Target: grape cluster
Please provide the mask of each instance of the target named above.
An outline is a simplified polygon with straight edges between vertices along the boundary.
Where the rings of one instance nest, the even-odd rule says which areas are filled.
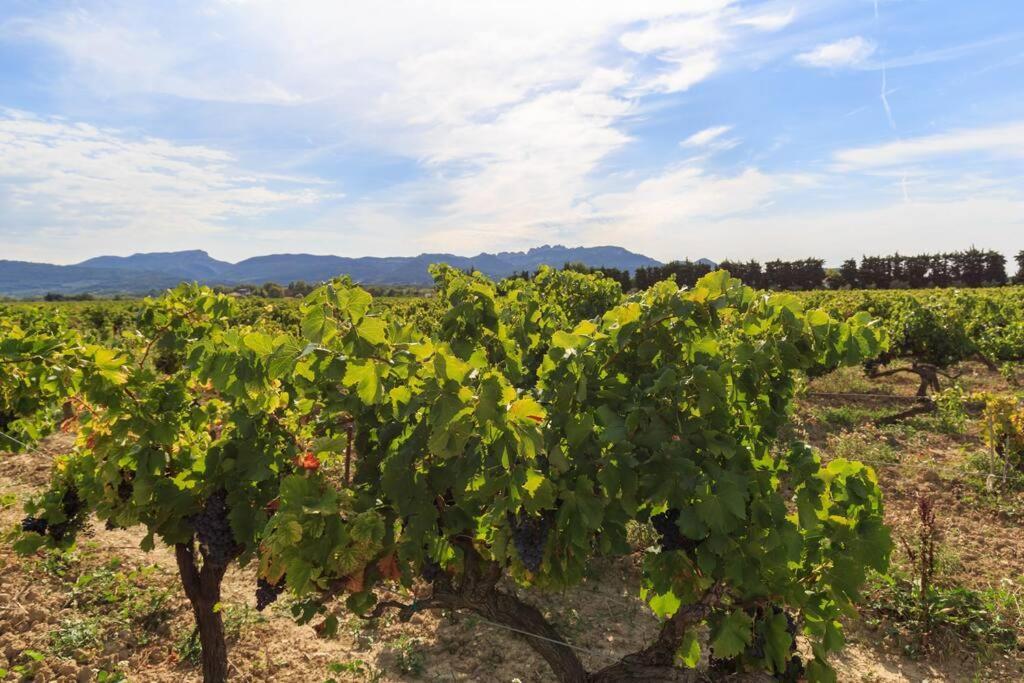
[[[228,515],[227,492],[221,489],[208,496],[201,513],[191,517],[190,521],[196,533],[204,560],[213,566],[226,567],[237,554],[239,546],[233,535]]]
[[[744,655],[748,658],[756,660],[762,660],[766,659],[765,644],[765,638],[760,629],[755,629],[755,637],[745,650]],[[788,632],[791,637],[790,652],[795,654],[796,650],[797,623],[791,614],[776,606],[771,606],[770,613],[773,617],[783,613],[786,619]],[[757,608],[752,615],[756,621],[763,620],[768,612],[763,608]],[[802,672],[802,665],[798,660],[797,664]]]
[[[756,660],[764,660],[766,655],[765,650],[765,639],[763,635],[757,634],[746,648],[744,653],[748,658]]]
[[[784,683],[798,683],[805,680],[805,669],[802,658],[798,654],[794,654],[787,662],[786,670],[777,678]]]
[[[165,374],[170,375],[178,372],[181,368],[181,363],[180,359],[173,351],[161,349],[154,361],[154,367],[159,371]]]
[[[41,535],[46,533],[48,524],[46,520],[41,518],[37,518],[33,516],[26,516],[21,523],[21,528],[23,532],[40,534]]]
[[[83,510],[83,503],[76,488],[71,487],[64,491],[61,503],[62,511],[66,519],[61,523],[49,525],[48,533],[53,540],[59,542],[79,529],[84,521]]]
[[[128,502],[131,498],[133,494],[133,484],[134,474],[130,472],[122,472],[122,479],[117,488],[117,494],[119,499],[123,502]]]
[[[531,516],[521,512],[512,521],[512,531],[513,541],[518,555],[523,565],[530,571],[534,573],[538,572],[542,563],[547,536],[551,526],[551,515]]]
[[[441,565],[430,558],[423,563],[421,570],[421,575],[427,582],[432,583],[441,576],[443,575],[444,571]]]
[[[663,552],[679,550],[692,551],[697,547],[698,542],[683,535],[677,523],[680,513],[678,509],[672,508],[651,518],[651,522],[660,538],[659,544]]]
[[[284,591],[286,584],[285,578],[283,575],[276,584],[271,584],[265,578],[260,577],[257,582],[257,588],[255,594],[257,611],[263,611],[266,607],[275,602],[280,594]]]

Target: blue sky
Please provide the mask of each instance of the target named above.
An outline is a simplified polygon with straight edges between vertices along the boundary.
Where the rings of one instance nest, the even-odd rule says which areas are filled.
[[[228,261],[271,252],[333,253],[346,256],[514,250],[550,243],[581,245],[616,244],[660,258],[796,258],[818,255],[833,263],[861,254],[950,250],[975,245],[1012,254],[1024,248],[1024,3],[1014,1],[890,0],[759,1],[701,0],[509,2],[271,0],[3,0],[0,11],[0,258],[72,263],[98,254],[200,248]]]

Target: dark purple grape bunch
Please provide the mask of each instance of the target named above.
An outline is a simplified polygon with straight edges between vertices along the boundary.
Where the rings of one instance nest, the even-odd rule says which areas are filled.
[[[131,498],[133,494],[133,488],[134,473],[129,470],[121,470],[121,480],[118,485],[117,490],[117,494],[120,501],[127,503]]]
[[[777,606],[772,605],[769,609],[759,607],[751,614],[756,622],[761,622],[767,615],[776,616],[784,614],[787,625],[787,631],[791,638],[790,653],[795,654],[797,647],[797,622],[790,613]],[[766,657],[765,647],[766,643],[764,633],[758,628],[752,641],[745,650],[744,654],[747,658],[758,661],[763,661]],[[787,671],[795,666],[799,666],[802,672],[802,665],[798,659],[795,665],[787,667]]]
[[[182,367],[181,358],[170,349],[161,349],[154,359],[154,367],[160,372],[167,375],[172,375],[179,371]]]
[[[546,514],[536,516],[527,514],[525,511],[521,511],[511,519],[512,537],[517,554],[524,567],[532,573],[537,573],[540,569],[544,555],[548,534],[552,525],[552,515]]]
[[[201,512],[190,519],[196,534],[204,560],[216,567],[227,567],[237,554],[240,548],[233,534],[229,519],[229,507],[227,503],[227,492],[221,488],[208,497]]]
[[[677,525],[680,513],[678,509],[672,508],[651,518],[651,522],[660,539],[659,544],[662,552],[666,552],[678,550],[689,551],[694,551],[699,542],[684,536]]]
[[[21,527],[24,532],[49,535],[51,539],[59,543],[71,536],[84,524],[84,505],[75,487],[70,487],[64,491],[61,501],[61,507],[65,520],[55,524],[50,524],[46,519],[27,516],[22,520]]]
[[[443,567],[432,559],[426,559],[423,564],[420,571],[422,578],[429,583],[433,583],[445,573]]]
[[[256,601],[256,611],[262,611],[275,602],[284,590],[286,585],[286,579],[283,574],[276,584],[272,584],[264,578],[260,577],[257,582],[257,588],[255,593]]]
[[[48,524],[45,519],[32,516],[26,516],[21,523],[21,528],[23,532],[29,533],[33,533],[41,535],[45,534],[47,530]]]
[[[72,535],[84,524],[84,505],[76,487],[68,487],[62,497],[61,506],[65,519],[62,523],[48,525],[48,533],[54,541],[59,542]]]

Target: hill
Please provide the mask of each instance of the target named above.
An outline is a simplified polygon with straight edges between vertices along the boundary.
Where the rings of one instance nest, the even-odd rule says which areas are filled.
[[[17,261],[0,261],[0,295],[19,297],[39,296],[48,292],[64,294],[139,294],[172,286],[182,281],[196,281],[208,284],[262,284],[268,282],[286,283],[299,280],[316,282],[347,274],[355,281],[369,285],[430,285],[429,264],[444,262],[461,269],[474,268],[494,278],[501,278],[523,270],[535,270],[542,265],[557,267],[569,262],[580,262],[593,267],[605,266],[632,271],[639,267],[661,265],[658,261],[616,246],[572,247],[545,245],[522,252],[483,253],[470,257],[444,253],[423,254],[412,257],[350,257],[304,254],[276,254],[250,258],[234,264],[215,259],[202,250],[134,254],[130,256],[98,256],[77,264],[65,266]]]

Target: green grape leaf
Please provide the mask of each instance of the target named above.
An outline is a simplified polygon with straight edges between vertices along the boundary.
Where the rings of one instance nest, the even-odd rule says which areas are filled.
[[[723,659],[729,658],[739,655],[752,640],[752,618],[742,610],[734,610],[724,617],[711,634],[711,647],[716,657]]]

